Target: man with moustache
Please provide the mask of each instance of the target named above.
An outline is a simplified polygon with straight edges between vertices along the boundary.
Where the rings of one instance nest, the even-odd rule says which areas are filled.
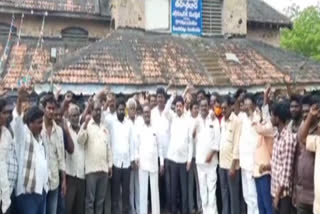
[[[82,125],[78,139],[78,143],[85,145],[85,170],[86,188],[85,211],[86,214],[103,214],[104,202],[106,193],[108,174],[110,178],[112,175],[112,155],[110,147],[110,135],[108,131],[105,127],[101,122],[101,105],[99,101],[95,101],[93,105],[92,114],[90,115],[86,115],[84,124]]]
[[[133,167],[134,161],[134,146],[132,132],[132,126],[128,120],[125,116],[125,112],[126,104],[123,98],[119,98],[116,103],[117,119],[109,122],[108,127],[110,127],[111,137],[111,142],[113,158],[113,163],[112,192],[112,213],[117,214],[123,213],[128,214],[130,207],[129,199],[130,195],[130,178],[131,164]],[[120,196],[122,199],[122,213],[120,207]]]

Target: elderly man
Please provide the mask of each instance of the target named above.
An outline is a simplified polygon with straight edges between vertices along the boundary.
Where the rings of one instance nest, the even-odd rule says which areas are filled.
[[[84,123],[81,128],[78,140],[79,143],[85,145],[85,169],[86,189],[86,193],[85,206],[86,214],[102,214],[104,206],[104,201],[106,193],[108,176],[112,176],[112,155],[110,147],[110,136],[108,131],[105,127],[101,122],[101,106],[100,102],[96,101],[93,106],[92,115],[87,115]]]
[[[80,108],[76,105],[72,104],[69,105],[68,114],[69,121],[68,125],[68,129],[73,142],[74,142],[74,150],[72,154],[66,153],[66,166],[67,182],[66,205],[66,212],[69,214],[84,214],[85,208],[85,173],[85,150],[84,145],[78,143],[79,141],[80,121],[79,123],[80,115]]]
[[[140,213],[139,192],[139,172],[136,165],[131,169],[130,178],[130,213],[133,214],[138,214]],[[128,118],[130,120],[127,120],[131,123],[132,129],[132,137],[134,140],[130,142],[133,143],[133,146],[134,150],[136,146],[136,142],[135,142],[137,131],[139,128],[143,123],[143,122],[142,118],[137,116],[136,112],[137,108],[137,104],[134,98],[130,98],[127,102]]]
[[[140,214],[148,214],[148,183],[150,178],[151,196],[152,214],[160,214],[160,204],[159,197],[158,176],[159,172],[158,161],[158,157],[160,157],[160,164],[161,166],[160,171],[162,174],[163,170],[164,162],[162,152],[162,148],[157,138],[155,130],[150,120],[151,116],[151,109],[149,105],[145,105],[143,108],[143,114],[144,122],[141,127],[138,131],[137,135],[136,156],[136,162],[139,168],[139,182],[144,185],[140,185]]]

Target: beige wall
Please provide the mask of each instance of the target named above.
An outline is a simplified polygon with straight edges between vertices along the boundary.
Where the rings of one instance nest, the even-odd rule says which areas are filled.
[[[145,1],[143,0],[111,0],[111,10],[112,16],[115,22],[115,28],[124,27],[139,28],[144,29],[145,27]]]
[[[223,1],[222,24],[223,34],[242,35],[246,35],[247,33],[247,0],[225,0]]]
[[[89,37],[94,38],[100,38],[108,34],[111,25],[107,22],[98,21],[80,20],[68,18],[59,18],[47,16],[44,27],[44,37],[61,37],[61,32],[64,28],[71,27],[79,27],[83,28],[89,32]],[[40,32],[42,21],[42,17],[38,17],[30,15],[25,15],[23,22],[21,35],[38,37]],[[0,22],[11,24],[11,15],[0,14]],[[21,21],[20,16],[16,15],[15,24],[19,32],[20,19]]]
[[[248,30],[247,38],[254,40],[261,41],[274,46],[277,47],[281,46],[280,45],[280,30],[268,28],[255,28],[249,27]]]

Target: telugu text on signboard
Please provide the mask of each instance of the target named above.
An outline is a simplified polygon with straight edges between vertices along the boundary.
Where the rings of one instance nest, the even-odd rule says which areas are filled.
[[[172,32],[178,34],[188,34],[201,35],[202,31],[202,1],[200,0],[172,0],[172,12],[171,10],[172,18]]]

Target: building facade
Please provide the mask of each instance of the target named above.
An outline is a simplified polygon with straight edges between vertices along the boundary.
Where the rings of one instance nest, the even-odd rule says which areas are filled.
[[[316,71],[320,69],[320,65],[308,59],[279,49],[264,43],[276,44],[276,36],[265,37],[260,28],[275,23],[265,17],[268,13],[258,13],[262,4],[252,4],[261,0],[195,0],[191,1],[175,0],[89,0],[85,1],[73,0],[0,0],[0,75],[6,88],[15,89],[20,84],[30,81],[34,82],[38,91],[53,89],[56,84],[63,86],[63,90],[71,90],[88,94],[101,90],[107,83],[114,91],[129,93],[138,90],[154,90],[159,85],[166,85],[173,77],[178,88],[182,88],[189,83],[211,90],[229,92],[239,87],[247,87],[253,90],[261,90],[267,82],[282,86],[284,77],[289,76],[293,82],[303,85],[318,85],[320,75]],[[283,17],[283,26],[287,26]]]

